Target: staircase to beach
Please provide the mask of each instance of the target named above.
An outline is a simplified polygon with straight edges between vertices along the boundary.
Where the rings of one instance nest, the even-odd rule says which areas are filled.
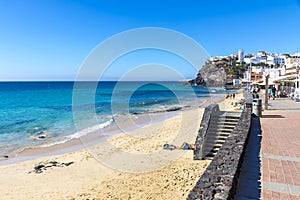
[[[213,159],[213,158],[217,153],[224,143],[237,124],[239,120],[241,113],[239,112],[228,112],[220,111],[215,113],[211,116],[206,135],[206,138],[203,145],[203,153],[204,159]]]

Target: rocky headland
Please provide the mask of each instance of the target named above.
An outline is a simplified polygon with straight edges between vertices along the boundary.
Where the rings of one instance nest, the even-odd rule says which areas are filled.
[[[231,59],[223,59],[225,58],[221,59],[208,60],[199,71],[196,78],[189,81],[189,84],[194,86],[198,86],[219,87],[224,87],[227,85],[232,85],[233,79],[238,78],[241,76],[244,70],[244,66],[242,64],[241,66],[237,65],[235,60]]]

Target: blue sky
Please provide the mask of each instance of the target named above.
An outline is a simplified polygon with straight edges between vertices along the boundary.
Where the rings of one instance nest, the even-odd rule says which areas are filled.
[[[254,53],[260,50],[285,53],[295,53],[300,46],[300,3],[296,0],[266,0],[262,1],[256,0],[251,1],[229,0],[202,0],[172,1],[166,0],[138,1],[104,0],[100,1],[76,0],[0,0],[0,80],[73,80],[83,62],[89,54],[97,45],[111,36],[130,29],[145,27],[161,27],[176,30],[192,38],[205,48],[210,56],[225,55],[237,52],[239,48],[243,48],[246,53]],[[177,70],[185,69],[183,61],[169,62],[170,55],[161,55],[154,59],[145,60],[145,64],[152,62],[171,65]],[[121,65],[117,66],[107,74],[108,79],[118,78]],[[138,57],[147,57],[148,50],[142,55],[138,54],[131,59],[125,59],[122,65],[133,66],[133,61]],[[190,78],[194,75],[195,71],[191,70],[183,77]],[[152,58],[155,52],[150,52]],[[154,76],[154,72],[148,76]]]

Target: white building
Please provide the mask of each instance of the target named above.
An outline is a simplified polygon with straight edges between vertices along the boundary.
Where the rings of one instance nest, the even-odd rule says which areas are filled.
[[[238,62],[242,63],[243,61],[244,63],[244,50],[243,49],[239,49],[238,52]]]
[[[282,55],[276,55],[274,58],[274,64],[279,64],[281,66],[285,64],[286,62],[286,58],[287,60],[286,56]]]
[[[267,68],[265,69],[264,70],[264,74],[269,74],[269,76],[271,79],[275,79],[279,77],[281,73],[280,71],[282,70],[279,68]]]
[[[286,58],[286,56],[278,54],[272,53],[267,53],[263,51],[259,51],[256,55],[257,56],[249,55],[245,55],[244,58],[244,62],[247,64],[253,63],[254,64],[264,63],[268,65],[273,65],[273,66],[277,64],[277,63],[281,66],[287,63]],[[299,62],[300,60],[300,55],[299,57]]]
[[[293,62],[299,64],[300,64],[300,53],[298,52],[290,56],[293,58]]]
[[[266,64],[270,65],[274,65],[275,64],[274,61],[275,56],[273,55],[267,55],[266,58],[266,62],[265,60]]]
[[[257,56],[250,58],[250,62],[255,64],[262,63],[260,62],[266,63],[266,56],[262,57],[258,57]]]
[[[257,57],[262,57],[267,55],[268,54],[264,51],[258,51],[257,53]]]

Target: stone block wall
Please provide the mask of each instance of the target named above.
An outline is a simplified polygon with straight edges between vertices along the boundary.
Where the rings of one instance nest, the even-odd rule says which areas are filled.
[[[214,113],[219,111],[219,107],[218,104],[211,104],[210,106],[206,107],[204,112],[203,115],[201,125],[199,129],[197,137],[195,143],[194,156],[194,160],[199,160],[203,159],[203,149],[205,142],[207,132],[210,121],[210,119],[213,114]]]
[[[216,155],[204,173],[200,178],[193,189],[190,193],[187,199],[191,200],[193,199],[197,199],[201,200],[206,199],[222,200],[227,199],[232,199],[234,198],[236,186],[240,171],[241,166],[243,162],[246,147],[250,130],[251,122],[252,104],[246,101],[246,107],[242,113],[239,121],[237,125],[226,141]],[[196,142],[201,142],[202,135],[198,137]],[[199,134],[201,133],[201,130],[199,130]],[[210,117],[204,116],[208,118]]]

